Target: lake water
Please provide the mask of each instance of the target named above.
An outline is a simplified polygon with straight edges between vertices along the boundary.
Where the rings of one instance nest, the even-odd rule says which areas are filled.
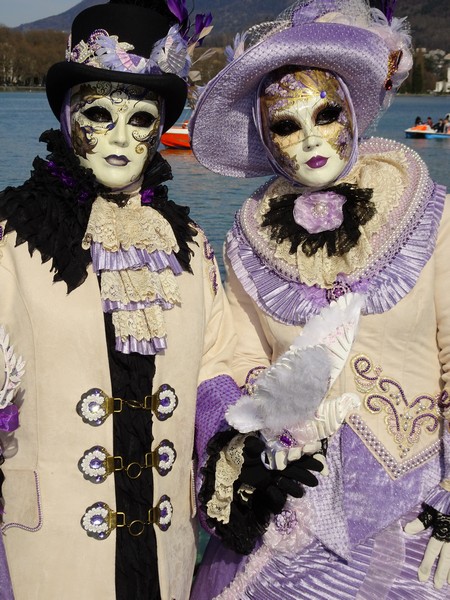
[[[217,254],[221,266],[221,248],[225,235],[231,224],[235,213],[247,196],[262,183],[264,179],[240,179],[223,177],[210,172],[198,164],[191,152],[182,150],[162,150],[162,154],[171,164],[175,179],[169,183],[170,197],[178,203],[190,206],[192,216],[205,230]],[[45,94],[38,92],[0,93],[0,190],[9,185],[19,185],[29,177],[32,160],[38,154],[45,156],[46,147],[38,141],[40,133],[49,128],[58,128],[58,123],[48,107]],[[424,121],[430,115],[435,121],[450,111],[450,97],[412,96],[399,96],[380,120],[373,134],[402,142],[415,149],[426,162],[434,179],[450,188],[450,140],[421,140],[405,139],[404,130],[412,125],[419,114]]]

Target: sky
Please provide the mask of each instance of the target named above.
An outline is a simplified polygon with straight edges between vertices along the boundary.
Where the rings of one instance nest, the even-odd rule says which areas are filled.
[[[59,14],[78,4],[80,0],[0,0],[0,23],[9,27],[14,27],[26,23],[32,22],[39,19]]]

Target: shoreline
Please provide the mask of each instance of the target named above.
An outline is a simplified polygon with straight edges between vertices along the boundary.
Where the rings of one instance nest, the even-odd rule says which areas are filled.
[[[45,86],[10,86],[0,85],[0,93],[3,92],[7,93],[16,92],[30,92],[34,93],[39,92],[45,92]],[[401,92],[396,94],[397,96],[410,97],[445,97],[450,98],[450,93],[431,93],[433,92],[416,94],[408,93],[401,93]]]

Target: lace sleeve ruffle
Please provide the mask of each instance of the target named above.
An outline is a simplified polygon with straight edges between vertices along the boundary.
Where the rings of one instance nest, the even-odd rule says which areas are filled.
[[[224,497],[220,512],[216,511],[218,503],[211,499],[217,496],[217,492],[223,480],[228,480],[230,473],[227,468],[227,473],[220,472],[223,449],[233,442],[236,437],[246,437],[238,435],[236,430],[230,429],[216,434],[208,446],[208,460],[202,470],[203,483],[199,492],[200,514],[203,514],[208,529],[220,538],[225,546],[241,554],[249,554],[253,549],[257,541],[268,527],[271,515],[271,511],[263,499],[258,490],[252,490],[251,494],[246,494],[239,478],[239,468],[236,472],[237,477],[231,484],[232,493],[227,502]],[[233,445],[238,453],[237,444]]]

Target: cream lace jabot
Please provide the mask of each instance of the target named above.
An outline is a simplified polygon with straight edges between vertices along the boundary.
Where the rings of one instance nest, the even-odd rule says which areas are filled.
[[[166,348],[166,329],[164,312],[180,304],[181,300],[176,278],[183,271],[174,253],[178,251],[176,239],[171,227],[161,214],[149,206],[142,206],[139,193],[131,197],[125,206],[121,207],[99,196],[93,205],[89,222],[83,241],[83,248],[91,250],[94,268],[97,274],[101,274],[101,295],[104,312],[111,312],[116,336],[116,349],[124,353],[137,352],[144,354],[154,354]]]

